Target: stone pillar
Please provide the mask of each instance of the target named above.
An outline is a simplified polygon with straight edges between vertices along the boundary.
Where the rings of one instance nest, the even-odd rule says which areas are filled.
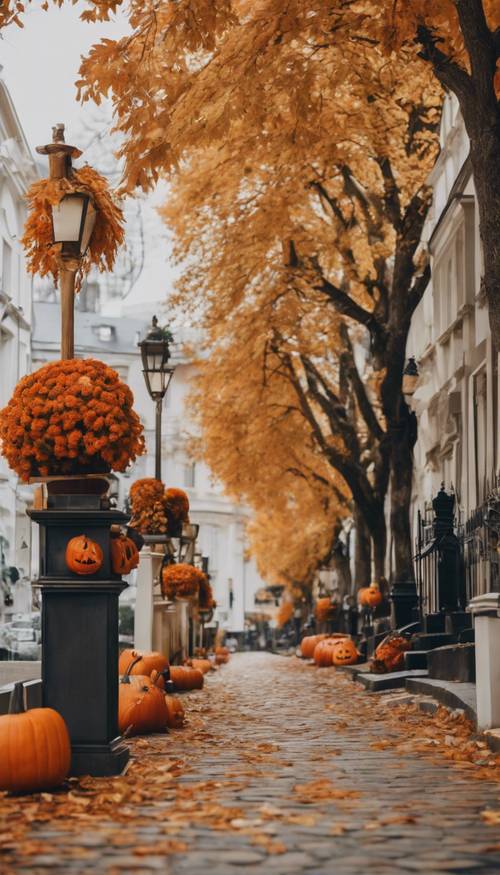
[[[482,730],[500,727],[500,593],[486,593],[472,599],[469,608],[474,617],[475,635],[476,687],[478,728]]]

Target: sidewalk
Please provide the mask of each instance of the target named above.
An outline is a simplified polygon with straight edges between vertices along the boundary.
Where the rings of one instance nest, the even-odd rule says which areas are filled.
[[[464,872],[491,873],[500,871],[500,764],[475,741],[469,745],[472,755],[464,757],[460,739],[467,733],[462,721],[440,720],[389,704],[390,697],[366,694],[339,671],[313,668],[296,659],[258,653],[235,655],[228,666],[208,678],[205,691],[185,697],[190,724],[183,730],[133,741],[134,758],[125,776],[118,778],[73,780],[72,791],[15,799],[0,796],[0,873],[12,872],[153,873],[230,875],[238,872],[281,875],[302,871],[340,875]]]

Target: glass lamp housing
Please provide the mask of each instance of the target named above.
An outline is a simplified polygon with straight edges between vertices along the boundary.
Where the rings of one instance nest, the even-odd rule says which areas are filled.
[[[152,326],[144,340],[138,344],[141,350],[141,356],[144,376],[147,388],[151,398],[156,401],[161,400],[165,394],[174,371],[174,367],[168,365],[170,354],[168,342],[163,331],[158,325],[157,318],[153,317]]]
[[[54,242],[62,244],[64,252],[80,257],[84,256],[88,248],[94,228],[97,215],[94,203],[91,197],[83,193],[75,193],[64,196],[58,204],[53,206],[52,211]]]

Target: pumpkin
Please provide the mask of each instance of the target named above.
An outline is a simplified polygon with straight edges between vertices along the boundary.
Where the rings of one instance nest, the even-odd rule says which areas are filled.
[[[136,735],[141,733],[163,731],[167,728],[168,714],[164,693],[147,677],[143,676],[130,678],[131,664],[121,679],[119,686],[119,700],[118,719],[119,731],[128,735]]]
[[[197,669],[186,666],[170,666],[170,677],[176,689],[184,691],[195,689],[202,689],[204,682],[204,676],[202,672]]]
[[[97,573],[103,565],[103,552],[99,544],[91,540],[85,535],[80,535],[70,539],[67,545],[65,556],[67,566],[73,572],[79,575],[92,575]]]
[[[113,572],[120,575],[127,574],[139,564],[139,552],[133,540],[125,535],[121,535],[111,539],[111,563]]]
[[[26,793],[50,789],[59,785],[65,780],[69,772],[71,759],[71,749],[69,735],[65,722],[59,713],[50,708],[37,708],[25,711],[23,701],[23,683],[16,683],[10,701],[9,714],[0,717],[0,790],[18,793]]]
[[[339,666],[356,664],[359,658],[359,654],[355,644],[352,639],[346,638],[345,639],[337,640],[333,648],[332,659],[333,665]]]
[[[300,647],[302,657],[308,659],[312,659],[314,654],[314,650],[317,644],[328,637],[326,634],[317,634],[319,635],[308,636],[304,637],[301,642]]]
[[[331,636],[319,642],[315,647],[313,656],[315,664],[319,667],[325,667],[333,665],[333,654],[335,647],[340,641],[348,637],[337,633],[335,636]]]
[[[214,651],[216,655],[220,655],[227,656],[229,657],[230,653],[229,649],[225,646],[216,646]]]
[[[131,649],[127,649],[122,651],[119,658],[119,674],[124,675],[130,667],[129,673],[133,675],[143,675],[149,677],[154,670],[161,674],[167,671],[169,667],[168,661],[164,655],[156,651],[150,652],[141,652]]]
[[[214,666],[209,659],[197,658],[192,658],[189,662],[189,664],[192,668],[197,669],[204,674],[208,673],[209,671],[214,670]]]
[[[371,671],[377,673],[396,672],[404,669],[404,653],[411,649],[411,645],[409,640],[401,635],[391,634],[384,639],[378,646],[372,659],[370,665]]]
[[[178,697],[170,695],[165,695],[165,699],[167,708],[167,724],[169,728],[180,728],[184,725],[185,714],[183,705]]]
[[[358,601],[361,606],[370,607],[376,607],[382,603],[383,597],[379,585],[374,582],[368,587],[361,588],[358,593]]]
[[[229,655],[221,654],[215,654],[215,663],[216,665],[220,665],[227,664],[229,661]]]

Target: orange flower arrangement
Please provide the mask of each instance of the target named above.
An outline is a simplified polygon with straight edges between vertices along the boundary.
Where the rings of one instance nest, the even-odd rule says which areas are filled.
[[[166,597],[172,599],[177,597],[186,598],[196,597],[199,593],[200,587],[206,583],[206,576],[203,571],[191,565],[184,563],[165,565],[162,570],[162,594]]]
[[[213,589],[206,575],[203,573],[203,579],[200,578],[199,585],[199,606],[201,610],[210,610],[216,607],[216,603],[213,594]]]
[[[145,449],[142,424],[133,409],[133,394],[127,385],[121,381],[117,372],[104,363],[93,359],[80,360],[68,359],[47,364],[35,372],[24,377],[17,385],[9,403],[0,413],[0,436],[2,443],[2,452],[11,467],[26,482],[30,477],[63,474],[105,473],[111,470],[124,471]]]
[[[132,518],[129,525],[145,534],[167,534],[168,524],[164,501],[164,486],[161,480],[153,478],[141,478],[133,483],[130,490],[130,495]]]
[[[27,194],[29,210],[21,243],[26,250],[27,268],[33,274],[38,273],[41,277],[51,273],[56,284],[60,267],[60,256],[61,244],[53,244],[52,208],[60,203],[65,195],[80,192],[90,195],[94,201],[97,212],[96,220],[89,247],[80,265],[77,276],[76,289],[80,286],[82,277],[95,265],[100,271],[112,270],[118,248],[124,241],[124,224],[123,211],[115,202],[106,179],[93,168],[87,165],[79,169],[73,169],[70,178],[37,180],[30,188]]]
[[[176,488],[167,488],[165,492],[165,502],[167,513],[170,513],[176,521],[189,522],[189,499],[187,495],[183,490]]]
[[[328,597],[318,599],[315,608],[315,617],[318,622],[326,622],[330,621],[334,618],[336,607],[331,601],[332,600]]]

